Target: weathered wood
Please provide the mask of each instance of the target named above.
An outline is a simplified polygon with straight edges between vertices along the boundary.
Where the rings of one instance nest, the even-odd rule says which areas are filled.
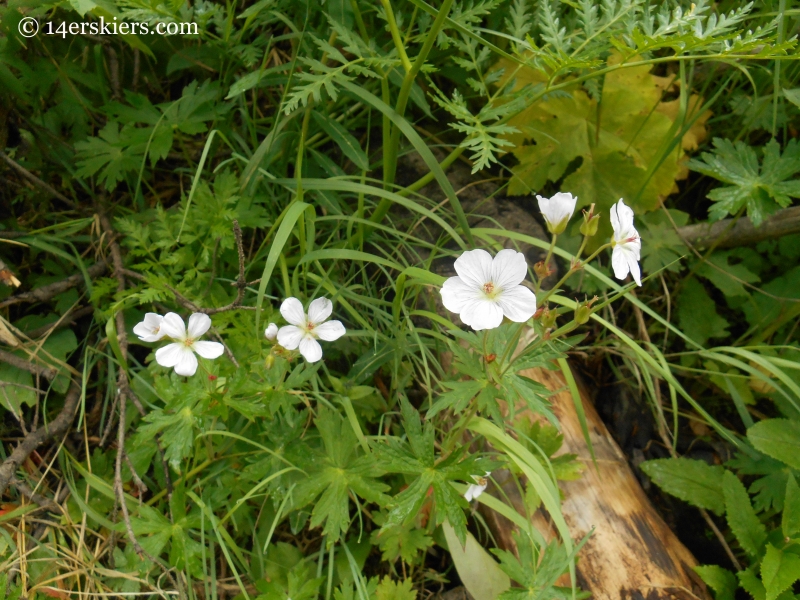
[[[682,600],[710,598],[703,584],[691,568],[698,562],[669,528],[648,500],[627,462],[626,458],[604,425],[585,391],[581,390],[591,441],[598,462],[595,470],[570,393],[560,372],[532,369],[520,373],[542,383],[552,390],[562,390],[551,397],[553,410],[560,422],[564,440],[562,451],[576,454],[588,467],[577,481],[559,482],[564,494],[562,511],[573,538],[580,539],[594,528],[593,533],[579,555],[577,569],[579,586],[592,593],[594,600]],[[491,511],[485,511],[485,515],[498,542],[507,549],[514,550],[511,524]],[[502,481],[502,474],[495,478],[519,511],[524,515],[523,500],[511,478]],[[548,517],[540,510],[533,516],[534,524],[546,536],[552,537],[557,534]],[[521,418],[538,419],[532,412],[522,412]],[[563,579],[560,584],[569,585],[568,579]]]
[[[752,245],[767,239],[775,239],[787,235],[800,232],[800,205],[780,210],[763,221],[759,227],[755,227],[748,217],[741,217],[734,223],[734,219],[724,219],[714,223],[701,223],[678,228],[678,233],[686,243],[701,249],[710,247],[725,248]]]

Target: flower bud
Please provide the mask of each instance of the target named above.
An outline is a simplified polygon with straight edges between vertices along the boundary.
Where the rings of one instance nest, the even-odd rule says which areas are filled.
[[[577,197],[573,197],[570,193],[559,192],[550,198],[546,198],[537,195],[538,204],[547,225],[548,230],[553,234],[556,235],[564,232],[571,217],[575,209]]]
[[[275,341],[277,337],[278,329],[277,325],[273,323],[269,323],[269,324],[265,331],[265,336],[267,340],[271,341]]]
[[[590,300],[585,302],[578,302],[574,312],[574,319],[577,324],[581,325],[587,323],[592,313],[591,307],[598,299],[597,295]]]
[[[599,223],[599,215],[594,215],[594,202],[590,207],[588,211],[583,211],[583,222],[580,227],[581,234],[587,237],[591,237],[597,234]]]
[[[551,311],[545,307],[542,312],[540,320],[541,324],[544,329],[551,329],[555,327],[557,314],[556,315],[556,311]]]
[[[549,269],[549,267],[545,265],[544,261],[539,261],[534,265],[533,269],[536,276],[540,280],[544,279],[553,273],[553,271]]]
[[[266,358],[265,361],[265,365],[267,369],[271,369],[274,364],[275,360],[275,356],[273,353],[269,353]]]

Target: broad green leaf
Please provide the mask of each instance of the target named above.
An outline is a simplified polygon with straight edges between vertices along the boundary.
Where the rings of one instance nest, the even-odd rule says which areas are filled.
[[[495,600],[499,595],[510,587],[510,580],[508,576],[491,556],[474,537],[471,533],[467,532],[465,545],[460,542],[453,528],[449,523],[445,522],[442,526],[452,559],[460,578],[470,595],[476,600]]]
[[[775,548],[772,544],[767,544],[766,552],[761,565],[761,577],[766,590],[766,600],[775,600],[784,591],[794,584],[800,577],[800,557],[796,554]]]
[[[723,482],[723,490],[725,499],[726,517],[731,530],[742,547],[750,556],[755,557],[759,556],[766,540],[766,531],[764,526],[755,514],[745,487],[737,477],[731,471],[725,471]]]
[[[738,584],[736,577],[733,572],[716,565],[704,565],[694,567],[695,571],[709,587],[714,590],[716,600],[735,600],[735,594]]]
[[[369,161],[367,156],[361,147],[357,139],[353,136],[338,122],[334,119],[315,110],[311,112],[315,121],[323,130],[339,147],[347,158],[351,160],[356,167],[361,171],[365,171],[369,170]]]
[[[728,322],[717,313],[716,304],[711,298],[701,283],[695,277],[684,281],[683,287],[677,299],[678,303],[677,313],[681,329],[689,336],[701,345],[705,345],[710,338],[719,338],[728,336]]]
[[[513,152],[520,164],[514,167],[509,189],[512,195],[539,193],[547,183],[563,180],[559,185],[577,195],[580,207],[594,203],[601,213],[607,214],[612,204],[622,197],[638,214],[657,208],[661,198],[670,194],[676,180],[682,176],[681,148],[662,157],[663,150],[673,141],[675,114],[674,105],[660,101],[666,80],[651,74],[649,65],[613,70],[605,75],[599,102],[580,87],[547,96],[507,122],[522,132],[508,137],[518,145]],[[517,90],[526,84],[538,85],[547,81],[547,75],[526,67],[520,70],[502,60],[498,65],[506,68],[505,79],[515,76]],[[596,240],[605,239],[611,233],[610,222],[603,218]],[[611,68],[623,59],[618,53],[612,53],[607,65]],[[691,107],[699,106],[698,98],[692,97]],[[574,172],[568,172],[577,161],[581,161]],[[525,144],[525,140],[533,140],[536,144]],[[626,57],[627,62],[637,58]]]
[[[783,535],[787,538],[797,538],[800,534],[800,488],[795,479],[793,474],[789,473],[787,478],[786,491],[782,516],[782,529]]]
[[[735,215],[745,208],[748,216],[756,227],[768,216],[780,208],[789,206],[792,198],[800,197],[800,181],[795,178],[800,169],[800,146],[794,138],[788,142],[782,155],[778,143],[774,138],[763,147],[763,161],[760,167],[755,149],[743,142],[714,138],[714,152],[702,152],[702,160],[694,159],[689,161],[688,168],[717,179],[727,185],[715,188],[708,194],[708,198],[715,202],[709,210],[710,220],[717,221],[729,215]]]
[[[658,459],[645,462],[641,464],[642,470],[664,491],[695,506],[709,510],[720,515],[724,513],[725,507],[725,500],[723,494],[723,478],[725,471],[723,467],[709,465],[705,462],[681,457],[677,458]]]
[[[793,89],[783,89],[783,94],[786,99],[796,106],[800,107],[800,88],[795,88]]]
[[[37,394],[33,387],[33,374],[5,363],[0,363],[0,405],[10,410],[18,418],[21,405],[25,404],[32,407],[36,404]]]
[[[800,469],[800,423],[786,419],[766,419],[757,423],[747,431],[747,437],[756,449],[771,457],[781,461],[795,469]]]

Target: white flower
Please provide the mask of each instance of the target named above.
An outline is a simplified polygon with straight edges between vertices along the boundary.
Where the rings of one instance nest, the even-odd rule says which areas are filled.
[[[554,234],[560,234],[565,230],[569,220],[573,215],[578,197],[574,197],[569,193],[560,192],[549,198],[545,198],[541,196],[537,195],[538,204],[547,225],[549,231]]]
[[[265,331],[265,336],[267,340],[271,341],[275,341],[278,333],[278,326],[274,323],[270,323]]]
[[[308,316],[304,312],[302,304],[297,298],[291,297],[283,301],[280,312],[289,325],[280,328],[277,333],[278,344],[289,350],[298,349],[307,361],[312,363],[322,359],[322,349],[317,339],[321,339],[325,341],[333,341],[344,335],[346,331],[341,322],[337,320],[325,322],[330,316],[332,312],[332,302],[326,298],[319,298],[312,301],[308,308]]]
[[[197,340],[211,327],[211,320],[208,315],[201,313],[195,313],[190,316],[188,323],[188,332],[181,317],[175,313],[169,313],[162,318],[161,332],[175,341],[157,350],[155,356],[157,363],[164,367],[174,367],[176,374],[184,376],[193,376],[197,369],[198,363],[195,353],[207,359],[215,359],[222,355],[224,348],[222,344],[215,342]]]
[[[136,325],[133,329],[133,333],[137,335],[141,341],[150,342],[156,342],[163,338],[165,334],[161,329],[162,323],[164,317],[155,313],[146,313],[144,320]]]
[[[452,277],[446,280],[440,292],[445,307],[452,312],[459,314],[462,322],[476,330],[493,329],[501,324],[504,316],[515,322],[525,322],[536,312],[536,299],[534,293],[525,286],[520,285],[527,273],[527,263],[523,254],[511,249],[501,250],[493,259],[489,253],[480,249],[465,252],[456,260],[454,266],[458,276]]]
[[[488,478],[491,473],[487,471],[483,477],[476,476],[472,476],[476,483],[474,484],[470,484],[464,495],[465,499],[469,502],[476,499],[484,492],[488,485]]]
[[[620,199],[618,203],[612,206],[610,216],[613,229],[613,234],[611,242],[613,248],[612,253],[612,265],[616,279],[624,280],[630,271],[637,284],[641,286],[641,274],[639,265],[641,245],[641,239],[633,224],[634,212]]]

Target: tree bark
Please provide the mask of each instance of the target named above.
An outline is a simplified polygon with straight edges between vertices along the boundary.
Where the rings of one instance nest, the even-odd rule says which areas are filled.
[[[578,540],[595,528],[578,557],[577,568],[578,583],[581,588],[592,593],[593,600],[671,600],[710,599],[701,579],[691,570],[698,562],[669,528],[651,504],[629,466],[625,456],[611,436],[583,389],[581,394],[592,445],[597,459],[597,469],[593,464],[570,393],[560,372],[531,369],[520,373],[544,384],[551,390],[562,390],[551,397],[553,411],[559,419],[564,440],[561,452],[576,454],[587,467],[579,480],[559,483],[564,495],[562,511],[573,539]],[[514,527],[492,510],[485,510],[484,515],[500,545],[509,550],[516,550],[511,533]],[[523,500],[512,478],[495,473],[495,479],[521,514],[525,514]],[[548,516],[540,509],[533,517],[534,525],[549,539],[557,534]],[[534,420],[542,418],[529,411],[522,411],[519,417]],[[559,584],[570,585],[566,575]]]
[[[741,217],[733,224],[734,219],[724,219],[715,223],[702,223],[678,228],[678,233],[686,243],[700,249],[707,248],[713,245],[718,248],[727,248],[741,246],[752,245],[764,240],[777,238],[787,235],[800,232],[800,206],[795,206],[778,211],[765,220],[759,227],[755,227],[748,217]]]

